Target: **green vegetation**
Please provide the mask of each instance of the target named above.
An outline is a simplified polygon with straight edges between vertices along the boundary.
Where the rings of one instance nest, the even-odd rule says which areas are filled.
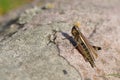
[[[116,74],[109,74],[106,76],[110,76],[119,77],[120,79],[120,74],[118,73]]]
[[[11,10],[16,8],[20,6],[21,5],[22,5],[31,1],[34,1],[32,0],[0,0],[0,15],[2,15],[10,11]]]

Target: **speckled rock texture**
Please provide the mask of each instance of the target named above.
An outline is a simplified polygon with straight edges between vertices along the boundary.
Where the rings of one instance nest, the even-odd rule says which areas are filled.
[[[29,18],[29,15],[28,17],[29,21],[28,21],[23,24],[22,23],[22,28],[20,29],[14,34],[8,38],[4,39],[0,42],[0,79],[5,80],[119,80],[120,78],[120,13],[120,1],[118,0],[64,0],[50,0],[55,7],[52,9],[46,9],[36,13],[35,15]],[[75,21],[79,21],[81,24],[80,30],[82,32],[92,45],[100,46],[102,49],[101,51],[97,51],[98,57],[95,62],[96,66],[95,68],[92,68],[89,63],[84,60],[82,56],[74,47],[68,39],[64,39],[66,35],[71,36],[71,29]],[[49,38],[51,35],[53,40],[55,36],[56,40],[55,38],[55,44],[53,43],[49,43]],[[17,22],[18,23],[21,24],[23,18],[19,18]],[[55,34],[54,34],[53,30],[62,31]],[[33,8],[33,10],[35,9],[35,11],[39,11],[39,6],[38,8]],[[17,24],[13,23],[12,25]],[[25,18],[24,21],[26,21]]]
[[[34,29],[32,29],[25,31],[21,31],[17,33],[12,37],[1,44],[0,52],[1,50],[0,57],[0,79],[5,80],[74,80],[81,80],[81,78],[79,74],[75,69],[75,68],[70,66],[68,62],[63,58],[59,56],[58,50],[55,45],[51,44],[47,44],[48,42],[46,38],[47,36],[50,32],[52,28],[49,27],[44,25]],[[47,33],[46,31],[47,29]]]

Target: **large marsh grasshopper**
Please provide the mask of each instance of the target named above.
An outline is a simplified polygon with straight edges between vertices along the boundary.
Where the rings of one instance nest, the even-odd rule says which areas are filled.
[[[84,56],[85,61],[88,61],[92,67],[95,67],[96,66],[94,60],[95,62],[95,60],[98,56],[96,52],[96,50],[101,50],[101,48],[100,47],[92,46],[87,40],[84,35],[80,32],[78,23],[76,26],[75,24],[72,28],[71,32],[77,45],[75,46],[79,53],[82,54],[83,58]]]

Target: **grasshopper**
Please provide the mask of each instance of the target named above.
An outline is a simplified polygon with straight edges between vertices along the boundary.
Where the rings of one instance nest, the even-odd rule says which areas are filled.
[[[85,60],[85,61],[89,62],[92,67],[96,67],[95,62],[95,58],[99,57],[98,56],[96,52],[96,50],[101,50],[101,48],[99,47],[93,46],[89,43],[85,37],[80,31],[78,25],[74,25],[72,28],[71,32],[73,36],[76,43],[77,43],[76,48],[77,49],[79,53],[81,53]]]

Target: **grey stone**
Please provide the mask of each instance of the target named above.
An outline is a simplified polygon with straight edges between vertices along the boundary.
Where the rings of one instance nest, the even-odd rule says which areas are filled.
[[[53,44],[51,43],[47,45],[48,41],[48,35],[51,34],[52,28],[44,25],[45,26],[40,26],[34,29],[30,29],[25,31],[22,30],[14,35],[13,37],[1,43],[0,52],[0,79],[3,80],[81,80],[81,78],[78,72],[72,67],[71,67],[65,59],[59,56],[59,53],[57,47]]]
[[[119,73],[120,71],[120,63],[119,59],[120,55],[119,56],[120,50],[120,37],[120,26],[119,28],[120,22],[119,14],[120,12],[119,6],[120,1],[118,0],[90,0],[92,1],[86,0],[76,0],[72,1],[68,0],[55,0],[54,4],[55,4],[55,8],[53,9],[47,10],[43,10],[39,13],[36,13],[37,9],[29,9],[32,10],[32,15],[28,16],[26,14],[26,18],[21,18],[21,21],[24,24],[22,29],[19,29],[19,25],[15,25],[16,26],[18,26],[17,28],[15,28],[16,33],[10,37],[0,42],[0,79],[5,80],[40,80],[78,80],[82,78],[85,80],[89,79],[90,80],[119,80],[119,77],[115,77],[113,74]],[[81,23],[80,31],[83,33],[86,38],[90,41],[91,45],[94,45],[102,47],[102,51],[97,51],[98,55],[98,57],[95,62],[95,63],[97,67],[96,68],[92,68],[89,63],[84,60],[82,56],[75,48],[72,52],[73,47],[74,48],[70,41],[66,39],[65,40],[61,39],[66,37],[59,32],[56,35],[56,40],[55,40],[56,44],[51,43],[47,45],[48,41],[49,43],[48,36],[52,34],[52,30],[61,30],[62,32],[71,36],[71,29],[75,21],[80,21]],[[5,32],[5,33],[10,31],[14,32],[15,31],[10,29]],[[53,35],[51,39],[54,39]],[[14,29],[14,25],[13,23],[13,26]]]

